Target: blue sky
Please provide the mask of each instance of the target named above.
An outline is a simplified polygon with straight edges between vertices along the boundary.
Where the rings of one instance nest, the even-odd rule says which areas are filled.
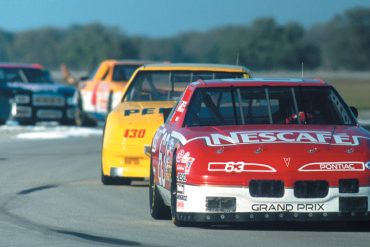
[[[66,28],[74,24],[85,24],[93,22],[98,22],[110,26],[117,26],[129,35],[142,35],[154,37],[164,37],[174,35],[180,32],[189,31],[203,31],[213,28],[232,24],[243,25],[250,23],[257,18],[266,17],[272,17],[282,24],[292,21],[296,21],[308,27],[314,24],[330,20],[334,15],[342,13],[349,8],[360,6],[370,7],[370,0],[0,0],[0,29],[10,31],[20,31],[44,27],[53,27]]]

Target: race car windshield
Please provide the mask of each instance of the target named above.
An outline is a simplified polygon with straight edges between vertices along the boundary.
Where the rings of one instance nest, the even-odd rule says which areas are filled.
[[[332,87],[239,87],[237,88],[200,88],[195,91],[188,109],[185,121],[185,126],[202,126],[258,124],[290,124],[353,125],[356,123],[347,106]]]
[[[124,98],[124,101],[167,101],[178,100],[188,84],[199,79],[207,80],[208,79],[242,78],[244,73],[230,72],[195,71],[140,71],[131,84]]]
[[[48,71],[39,69],[27,68],[0,68],[0,83],[14,82],[25,83],[53,83],[53,82],[50,75]]]
[[[128,81],[137,68],[141,66],[142,65],[115,65],[113,71],[113,75],[112,80],[115,81]]]

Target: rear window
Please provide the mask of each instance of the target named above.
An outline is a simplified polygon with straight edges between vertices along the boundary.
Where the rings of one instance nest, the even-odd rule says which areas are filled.
[[[53,81],[51,77],[49,72],[46,70],[37,69],[29,68],[0,68],[0,83],[12,82],[29,83],[52,83]]]
[[[238,125],[251,124],[322,124],[345,125],[352,125],[356,123],[347,106],[333,88],[329,87],[239,87],[237,88],[200,88],[195,91],[187,112],[185,123],[186,126]]]
[[[165,101],[178,100],[188,84],[199,79],[207,80],[208,79],[242,78],[245,73],[225,72],[199,71],[140,71],[135,77],[130,85],[124,98],[124,101]]]

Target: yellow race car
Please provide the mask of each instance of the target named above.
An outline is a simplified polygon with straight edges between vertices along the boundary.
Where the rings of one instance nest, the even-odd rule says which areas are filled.
[[[188,84],[199,79],[204,79],[248,78],[251,77],[249,70],[242,66],[206,64],[174,64],[165,63],[157,64],[145,65],[136,70],[129,81],[124,91],[122,100],[109,114],[107,118],[104,130],[102,152],[101,180],[103,184],[130,184],[132,180],[140,180],[147,179],[150,174],[150,158],[144,153],[149,153],[150,148],[153,136],[160,125],[164,123],[164,116],[174,106]]]

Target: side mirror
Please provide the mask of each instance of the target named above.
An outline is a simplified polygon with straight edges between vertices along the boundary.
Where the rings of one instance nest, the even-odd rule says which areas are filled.
[[[358,111],[357,108],[356,108],[352,106],[350,108],[352,112],[355,116],[357,119],[358,115]]]
[[[172,110],[172,108],[166,108],[162,109],[163,119],[165,123]]]

